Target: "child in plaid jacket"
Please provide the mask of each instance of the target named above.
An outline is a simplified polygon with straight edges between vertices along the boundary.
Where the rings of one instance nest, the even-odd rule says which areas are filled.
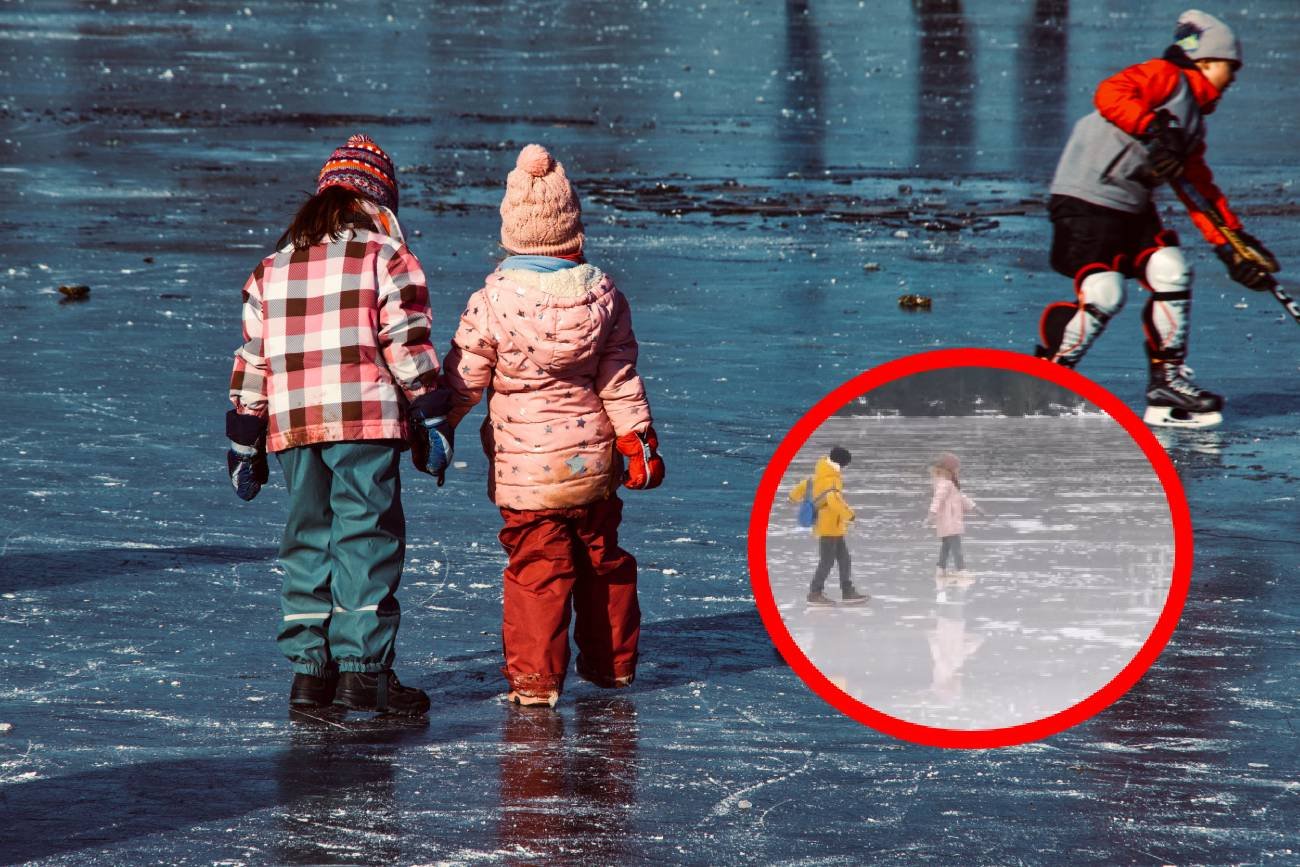
[[[404,558],[405,536],[398,469],[400,452],[410,445],[417,468],[441,477],[450,458],[450,439],[440,434],[445,400],[438,390],[439,362],[431,342],[428,296],[420,263],[405,244],[396,216],[398,193],[392,161],[371,139],[358,134],[334,152],[320,172],[317,192],[299,211],[276,252],[259,262],[243,289],[243,344],[234,356],[227,427],[232,443],[227,465],[239,496],[250,500],[267,477],[266,452],[275,453],[284,470],[291,503],[280,556],[285,573],[278,644],[294,666],[290,706],[301,709],[334,703],[353,709],[419,714],[429,708],[423,691],[402,686],[391,670],[400,611],[395,595]]]

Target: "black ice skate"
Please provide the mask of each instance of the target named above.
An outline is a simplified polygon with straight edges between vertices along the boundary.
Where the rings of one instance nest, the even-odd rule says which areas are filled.
[[[1222,422],[1223,397],[1198,386],[1190,378],[1192,371],[1177,360],[1152,360],[1147,395],[1148,406],[1143,419],[1149,425],[1167,427],[1203,428],[1214,427]]]

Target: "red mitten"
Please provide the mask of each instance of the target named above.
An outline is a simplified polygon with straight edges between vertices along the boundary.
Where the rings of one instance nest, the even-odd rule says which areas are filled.
[[[654,488],[662,483],[665,473],[665,464],[657,452],[658,440],[653,427],[648,427],[644,433],[631,432],[617,438],[616,445],[619,452],[629,459],[623,477],[623,483],[626,488],[642,490]]]

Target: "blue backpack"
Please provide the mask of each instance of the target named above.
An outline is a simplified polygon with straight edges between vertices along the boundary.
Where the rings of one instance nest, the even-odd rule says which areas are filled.
[[[813,526],[816,516],[816,509],[812,496],[813,480],[810,478],[805,481],[805,498],[799,503],[797,515],[798,524],[802,527],[809,528]]]

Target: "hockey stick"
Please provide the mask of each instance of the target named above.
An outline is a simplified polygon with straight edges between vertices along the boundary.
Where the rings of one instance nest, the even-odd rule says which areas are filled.
[[[1177,178],[1173,178],[1169,182],[1177,195],[1190,208],[1206,216],[1227,241],[1237,255],[1244,259],[1254,262],[1269,271],[1277,270],[1276,263],[1267,261],[1254,250],[1244,243],[1234,230],[1230,229],[1216,207],[1210,202],[1194,187]],[[1283,306],[1295,321],[1300,325],[1300,304],[1281,288],[1277,280],[1269,276],[1268,290]]]

